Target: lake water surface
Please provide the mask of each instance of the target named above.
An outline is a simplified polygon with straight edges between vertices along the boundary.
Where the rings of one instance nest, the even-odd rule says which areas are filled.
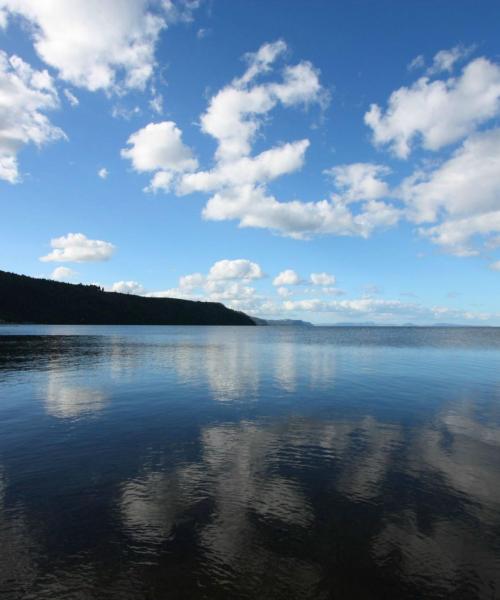
[[[0,326],[0,596],[2,600],[193,599],[477,599],[500,598],[500,329],[488,328],[365,328]]]

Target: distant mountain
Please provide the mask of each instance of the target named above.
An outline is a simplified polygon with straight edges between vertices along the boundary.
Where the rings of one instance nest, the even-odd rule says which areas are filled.
[[[336,327],[373,327],[380,326],[376,323],[371,321],[366,321],[368,322],[345,322],[333,323],[327,326]]]
[[[61,324],[158,325],[243,325],[254,326],[255,322],[244,313],[232,310],[219,303],[194,301],[166,298],[151,298],[105,291],[96,285],[71,284],[36,278],[0,271],[0,322],[11,323]]]
[[[276,319],[264,319],[256,317],[251,317],[256,325],[263,326],[283,326],[306,327],[313,327],[315,326],[311,323],[303,320],[285,319],[280,320]]]
[[[352,328],[357,327],[386,328],[390,327],[409,328],[430,328],[434,327],[439,328],[458,328],[462,327],[467,328],[478,326],[476,325],[444,323],[417,324],[410,322],[395,324],[382,324],[369,321],[367,322],[346,322],[327,324],[321,324],[321,326],[330,327],[341,327]],[[480,325],[481,328],[484,325]],[[488,327],[485,324],[484,327]]]

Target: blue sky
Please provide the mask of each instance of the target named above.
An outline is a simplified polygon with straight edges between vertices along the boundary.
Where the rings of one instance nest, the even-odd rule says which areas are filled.
[[[95,282],[116,291],[215,300],[263,317],[303,318],[318,323],[354,321],[436,323],[500,324],[500,40],[498,36],[499,2],[446,1],[440,2],[213,1],[81,0],[0,0],[0,190],[2,206],[0,225],[0,269],[74,282]]]

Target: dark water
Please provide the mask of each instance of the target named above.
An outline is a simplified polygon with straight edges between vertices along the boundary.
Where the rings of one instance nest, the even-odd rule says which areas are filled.
[[[500,599],[500,329],[331,329],[178,327],[0,327],[0,598],[9,599],[278,599]]]

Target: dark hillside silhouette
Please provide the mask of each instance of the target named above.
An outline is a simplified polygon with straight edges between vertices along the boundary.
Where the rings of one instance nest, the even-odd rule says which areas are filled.
[[[15,323],[59,324],[195,325],[255,325],[254,321],[244,313],[232,310],[220,303],[210,302],[203,302],[166,298],[147,298],[139,296],[105,291],[96,285],[71,284],[36,278],[0,271],[0,322]]]

